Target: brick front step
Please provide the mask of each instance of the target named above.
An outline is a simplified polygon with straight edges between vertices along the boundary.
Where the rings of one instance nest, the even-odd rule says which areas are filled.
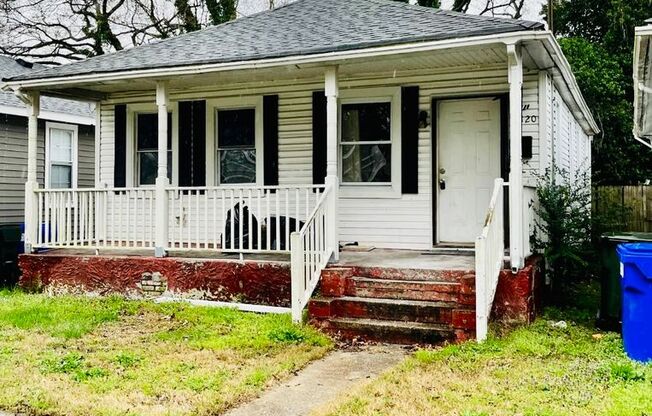
[[[376,267],[354,267],[352,270],[355,276],[362,276],[377,279],[399,280],[420,281],[459,282],[467,276],[473,277],[476,273],[472,270],[458,270],[436,269],[405,269]]]
[[[474,304],[474,297],[470,294],[461,294],[462,290],[461,283],[457,282],[413,280],[401,280],[381,279],[355,276],[348,279],[344,294],[349,296],[394,299],[448,302],[458,302],[466,304]]]
[[[322,272],[319,289],[319,295],[311,300],[308,305],[309,315],[312,322],[344,338],[359,338],[377,341],[413,344],[430,344],[471,339],[475,331],[475,274],[466,270],[429,270],[359,267],[329,267]]]
[[[366,319],[344,318],[330,318],[329,320],[322,323],[322,328],[326,331],[335,335],[348,339],[358,338],[371,341],[392,343],[399,344],[439,344],[447,342],[455,342],[458,338],[455,331],[446,325],[423,323]]]
[[[352,297],[346,296],[338,298],[316,298],[311,300],[310,307],[311,317],[316,318],[342,317],[353,318],[366,318],[371,319],[410,322],[452,324],[454,318],[470,313],[474,314],[472,309],[459,309],[459,304],[452,302],[438,302],[410,300]]]

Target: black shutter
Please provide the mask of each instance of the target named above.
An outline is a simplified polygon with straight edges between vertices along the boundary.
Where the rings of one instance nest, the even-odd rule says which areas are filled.
[[[403,87],[401,93],[401,101],[402,105],[401,112],[401,146],[402,194],[414,194],[418,193],[418,149],[419,119],[419,86],[411,86],[409,87]]]
[[[114,107],[114,164],[114,187],[126,187],[126,130],[127,126],[126,105],[121,104]],[[96,126],[96,128],[100,128],[100,126]]]
[[[278,127],[279,123],[278,119],[279,99],[278,95],[269,95],[263,97],[263,133],[264,143],[263,147],[264,175],[264,184],[269,186],[278,185],[279,181],[278,158],[279,154],[278,149],[278,144],[279,134]]]
[[[183,101],[179,103],[179,120],[178,124],[179,134],[179,174],[178,178],[179,186],[205,186],[206,182],[206,101]]]
[[[312,146],[313,155],[312,160],[313,180],[313,184],[322,184],[325,182],[326,170],[327,132],[326,109],[327,102],[324,91],[314,91],[312,98]]]

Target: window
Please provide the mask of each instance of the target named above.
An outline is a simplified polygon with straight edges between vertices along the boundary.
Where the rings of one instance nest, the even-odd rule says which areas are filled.
[[[391,102],[386,102],[343,104],[341,108],[341,139],[340,143],[342,178],[342,183],[361,183],[390,184],[392,180]]]
[[[158,114],[154,113],[138,113],[136,119],[136,164],[138,183],[140,185],[154,185],[158,174]],[[172,179],[172,127],[171,114],[168,113],[167,161],[168,167],[168,178]]]
[[[217,146],[218,172],[219,184],[255,183],[257,178],[256,171],[256,124],[255,109],[250,108],[246,109],[217,110]]]
[[[73,188],[77,186],[76,179],[76,156],[77,131],[76,126],[52,123],[46,123],[46,182],[49,188]]]

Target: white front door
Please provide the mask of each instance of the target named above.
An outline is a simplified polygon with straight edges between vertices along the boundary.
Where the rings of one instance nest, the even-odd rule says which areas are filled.
[[[437,226],[439,243],[472,243],[481,231],[489,204],[494,180],[500,176],[500,100],[491,98],[437,101],[437,123],[438,163],[434,180],[438,195]]]

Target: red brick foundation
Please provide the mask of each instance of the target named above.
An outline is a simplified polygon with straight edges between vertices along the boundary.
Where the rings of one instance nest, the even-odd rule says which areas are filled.
[[[512,274],[510,270],[503,270],[500,275],[492,311],[492,319],[502,322],[511,323],[528,323],[533,321],[541,306],[542,294],[544,282],[544,262],[542,257],[537,255],[527,259],[525,267],[516,274]]]
[[[279,262],[215,260],[211,259],[162,258],[148,257],[59,255],[29,254],[20,256],[19,265],[22,271],[20,285],[24,287],[41,287],[60,292],[89,292],[101,294],[117,293],[136,296],[155,295],[164,292],[209,300],[232,301],[280,306],[289,306],[290,294],[290,264]]]

